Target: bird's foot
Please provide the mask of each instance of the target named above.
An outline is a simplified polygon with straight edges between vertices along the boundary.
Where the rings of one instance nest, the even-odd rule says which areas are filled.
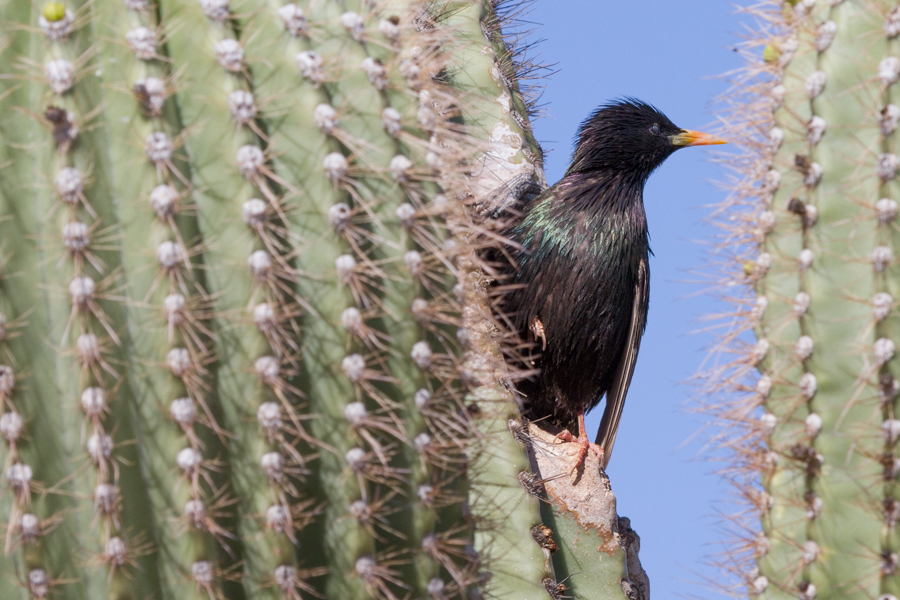
[[[555,439],[569,443],[577,443],[581,447],[576,461],[572,470],[576,470],[584,464],[588,451],[592,451],[598,458],[602,466],[604,455],[603,449],[598,444],[590,442],[586,434],[578,436],[573,435],[570,431],[564,429],[561,433],[557,434]]]

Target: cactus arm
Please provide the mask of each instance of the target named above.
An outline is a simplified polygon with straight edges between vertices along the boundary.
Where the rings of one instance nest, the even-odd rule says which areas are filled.
[[[626,544],[620,531],[615,497],[595,455],[587,456],[582,469],[573,469],[578,451],[573,445],[559,445],[553,435],[529,423],[527,443],[533,471],[541,474],[548,500],[540,506],[544,525],[552,531],[552,536],[559,548],[552,554],[557,585],[564,584],[563,590],[576,597],[623,599],[628,597],[624,586],[629,586],[632,575],[628,570]],[[643,597],[649,597],[649,589],[645,589]]]
[[[762,520],[757,538],[743,541],[743,556],[753,555],[753,565],[741,574],[752,595],[762,598],[885,598],[896,589],[895,494],[894,442],[889,435],[895,408],[893,282],[893,215],[884,213],[895,193],[893,126],[885,130],[878,119],[891,100],[900,67],[894,69],[897,51],[890,6],[881,10],[858,2],[845,2],[768,4],[773,22],[754,44],[767,41],[762,64],[751,65],[761,97],[750,100],[759,111],[732,126],[735,140],[753,146],[738,172],[761,186],[740,187],[732,197],[756,202],[751,223],[730,228],[761,253],[745,265],[742,279],[756,293],[754,310],[741,310],[742,322],[756,331],[757,343],[743,348],[722,384],[730,386],[757,367],[762,375],[757,382],[741,388],[744,400],[720,414],[744,432],[733,443],[744,494]]]
[[[45,343],[50,337],[51,325],[45,299],[37,291],[45,281],[42,271],[33,267],[42,263],[41,249],[30,232],[37,232],[42,215],[37,200],[42,192],[35,185],[37,170],[34,153],[12,151],[16,147],[25,147],[41,133],[39,125],[14,110],[12,106],[30,106],[32,93],[40,94],[37,84],[4,79],[0,83],[3,111],[0,115],[0,136],[5,142],[0,149],[0,229],[3,263],[0,285],[0,311],[3,315],[4,333],[0,342],[0,363],[13,367],[19,381],[4,404],[3,414],[16,412],[25,423],[14,450],[6,439],[3,452],[3,487],[8,490],[7,467],[18,459],[33,468],[35,482],[43,484],[64,480],[72,474],[66,457],[70,449],[59,432],[64,430],[65,414],[55,386],[57,366],[52,348]],[[6,567],[0,585],[0,594],[12,598],[28,598],[27,574],[34,569],[40,569],[54,577],[71,578],[77,576],[77,565],[72,564],[71,557],[77,553],[80,522],[65,518],[57,527],[45,533],[41,545],[25,544],[5,559],[18,570],[12,572]],[[14,494],[3,494],[4,544],[15,541],[17,522],[23,513],[33,514],[41,521],[71,513],[77,504],[74,496],[31,494],[31,505],[16,501]],[[11,64],[16,57],[30,54],[31,37],[23,30],[9,30],[0,58],[5,64]],[[31,5],[8,2],[1,7],[0,19],[26,24],[31,18]],[[87,591],[84,582],[74,585],[83,594]]]
[[[163,62],[140,60],[126,42],[126,36],[138,26],[155,30],[158,24],[152,13],[132,11],[120,3],[97,4],[97,22],[105,26],[100,43],[99,60],[103,70],[108,114],[106,121],[108,159],[113,177],[113,189],[124,242],[121,250],[129,300],[129,333],[134,348],[130,366],[135,394],[134,411],[139,415],[140,431],[137,438],[156,520],[143,530],[154,533],[159,561],[159,577],[166,597],[197,597],[200,590],[191,579],[191,565],[204,559],[216,563],[217,543],[208,532],[198,531],[185,519],[185,508],[191,500],[209,504],[208,492],[186,477],[178,465],[178,453],[192,444],[172,417],[170,407],[176,399],[190,396],[183,383],[166,367],[168,352],[189,343],[174,329],[170,332],[163,304],[169,294],[181,294],[193,304],[203,286],[198,264],[189,270],[182,265],[173,270],[187,283],[174,289],[157,259],[157,250],[165,243],[175,242],[187,254],[199,240],[196,219],[176,212],[170,224],[156,216],[151,199],[157,185],[183,186],[165,165],[160,170],[147,156],[145,145],[148,137],[159,131],[174,139],[183,127],[167,93],[159,115],[149,115],[134,92],[135,86],[151,77],[166,82],[170,75]],[[203,440],[205,457],[211,458],[221,451],[214,437],[203,432],[198,424],[188,428]],[[173,165],[188,181],[191,174],[185,162],[173,157]]]
[[[553,567],[531,535],[532,529],[541,523],[538,504],[522,487],[520,477],[529,472],[528,458],[509,430],[509,421],[519,419],[518,408],[508,392],[499,385],[494,372],[479,373],[480,386],[472,398],[479,407],[477,422],[479,440],[492,439],[491,443],[478,447],[471,468],[470,501],[475,518],[484,524],[476,530],[475,545],[486,564],[492,565],[492,577],[486,585],[487,592],[514,588],[524,598],[546,598],[548,593],[542,584],[546,578],[554,579]],[[460,112],[479,155],[472,185],[477,197],[482,197],[520,178],[531,179],[535,169],[522,151],[523,132],[507,110],[510,93],[501,83],[495,57],[481,27],[475,28],[464,24],[487,22],[493,15],[490,6],[479,1],[454,3],[446,8],[447,21],[454,31],[454,65],[461,65],[448,70],[448,75],[461,93]],[[497,344],[479,322],[490,311],[481,291],[478,271],[462,273],[461,281],[466,292],[464,323],[471,339],[470,369],[475,373],[498,360]],[[504,527],[495,522],[497,514],[504,515]]]

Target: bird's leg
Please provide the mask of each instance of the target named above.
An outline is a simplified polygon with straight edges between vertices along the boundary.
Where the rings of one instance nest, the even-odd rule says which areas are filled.
[[[584,417],[584,409],[579,409],[578,414],[579,434],[576,438],[566,428],[555,437],[565,442],[572,442],[577,443],[581,446],[577,461],[575,464],[575,470],[584,463],[588,450],[593,451],[598,457],[602,465],[604,453],[600,446],[590,441],[587,435]]]

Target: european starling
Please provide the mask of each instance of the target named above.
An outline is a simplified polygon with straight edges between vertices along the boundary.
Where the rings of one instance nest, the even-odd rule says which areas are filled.
[[[515,267],[510,277],[511,289],[503,305],[522,335],[534,340],[540,355],[535,364],[540,373],[518,384],[530,419],[546,418],[565,429],[578,425],[577,439],[566,429],[560,439],[581,443],[581,460],[590,448],[600,456],[604,469],[608,464],[647,319],[649,292],[649,237],[642,192],[649,175],[677,149],[688,146],[726,143],[708,134],[680,129],[655,107],[630,97],[601,106],[581,125],[570,167],[560,181],[529,201],[523,207],[523,216],[506,233],[517,245],[514,251]],[[606,406],[595,444],[588,443],[583,414],[599,404],[605,393]]]

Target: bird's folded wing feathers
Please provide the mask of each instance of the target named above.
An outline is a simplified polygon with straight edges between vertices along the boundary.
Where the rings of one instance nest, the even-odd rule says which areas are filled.
[[[631,381],[638,354],[645,321],[646,301],[649,291],[649,280],[646,258],[640,262],[628,338],[614,377],[606,396],[606,404],[602,420],[597,434],[596,443],[604,450],[603,469],[607,467],[611,456],[626,397]]]

